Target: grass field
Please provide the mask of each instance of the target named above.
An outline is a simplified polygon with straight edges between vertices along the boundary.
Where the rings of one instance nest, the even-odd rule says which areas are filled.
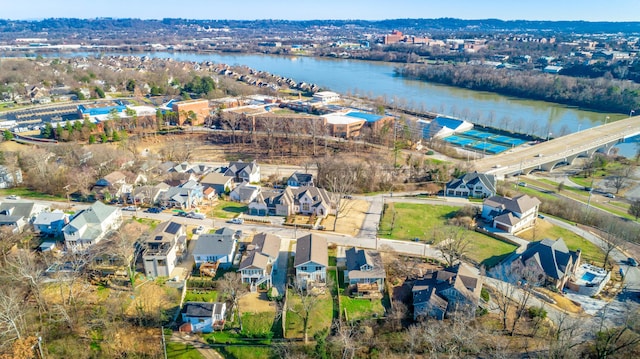
[[[479,264],[483,265],[487,268],[491,268],[513,252],[517,247],[512,244],[504,242],[477,232],[470,232],[471,240],[471,248],[466,256]]]
[[[325,328],[330,328],[333,320],[333,301],[328,289],[326,293],[318,296],[318,302],[312,310],[310,315],[308,332],[309,338],[312,338],[313,334]],[[286,317],[286,338],[301,338],[304,337],[302,316],[291,310],[288,310]],[[296,311],[300,310],[301,301],[299,296],[294,291],[288,291],[288,306]]]
[[[388,203],[380,224],[380,229],[378,235],[383,238],[406,240],[414,238],[426,239],[432,237],[431,232],[441,226],[459,210],[459,207],[451,206],[438,206],[421,204],[405,203]]]
[[[384,308],[380,299],[368,299],[352,298],[342,295],[340,297],[340,302],[342,314],[345,315],[348,321],[371,318],[375,316],[380,318],[384,313]]]
[[[167,342],[167,359],[202,359],[204,358],[192,345],[184,344],[185,343]]]
[[[554,239],[563,238],[568,248],[574,251],[578,249],[582,250],[582,260],[586,262],[593,263],[597,265],[601,265],[604,258],[604,253],[599,247],[576,234],[564,228],[553,225],[551,223],[544,221],[537,221],[534,239],[534,231],[530,229],[518,236],[531,241],[534,240],[541,240],[545,238]]]
[[[60,201],[62,205],[67,205],[67,198],[63,196],[56,196],[45,194],[35,191],[24,188],[12,188],[8,189],[0,189],[0,197],[4,197],[10,195],[14,195],[31,199],[35,199],[56,201]]]
[[[218,291],[191,291],[191,290],[186,293],[184,301],[186,302],[190,301],[203,302],[215,302],[218,297]]]
[[[213,211],[214,217],[219,218],[223,218],[228,219],[236,217],[238,214],[246,212],[248,207],[245,204],[236,202],[229,201],[219,200],[216,205]]]
[[[233,359],[266,359],[270,358],[271,352],[270,348],[262,346],[225,346],[217,349],[224,358]]]

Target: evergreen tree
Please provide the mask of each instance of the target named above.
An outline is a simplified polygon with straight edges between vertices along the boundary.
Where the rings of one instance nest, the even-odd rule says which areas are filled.
[[[92,134],[91,134],[88,139],[88,143],[90,144],[94,144],[96,143],[96,139],[94,135]]]
[[[54,133],[53,128],[50,122],[49,122],[47,123],[46,123],[44,128],[42,132],[42,136],[45,138],[49,139],[54,138]]]

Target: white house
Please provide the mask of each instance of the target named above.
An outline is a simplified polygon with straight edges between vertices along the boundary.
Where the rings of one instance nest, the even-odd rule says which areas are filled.
[[[509,233],[515,233],[534,224],[538,214],[538,210],[541,203],[537,198],[524,194],[517,197],[512,198],[497,196],[493,196],[484,200],[482,210],[482,217],[487,220],[492,221],[492,227],[503,230]]]
[[[203,234],[199,236],[194,249],[193,252],[194,259],[197,267],[206,262],[213,263],[218,262],[220,267],[225,268],[230,268],[233,262],[233,257],[236,248],[237,236],[235,231],[226,227],[218,229],[214,234]]]
[[[180,329],[185,331],[199,333],[209,333],[217,329],[223,328],[226,315],[226,304],[223,302],[215,302],[211,303],[205,302],[186,302],[183,308],[182,315],[183,326]]]
[[[176,265],[183,251],[186,241],[186,230],[184,225],[173,221],[169,221],[158,225],[153,233],[144,242],[145,248],[143,254],[143,258],[144,268],[146,276],[154,278],[161,276],[169,277]]]
[[[232,190],[229,195],[231,200],[236,202],[249,203],[255,199],[260,192],[261,187],[256,185],[252,185],[247,182],[243,182]]]
[[[63,228],[63,232],[66,247],[73,250],[92,245],[103,239],[108,232],[119,228],[122,223],[122,218],[121,209],[117,207],[111,207],[97,201],[87,209],[80,212]]]
[[[311,287],[322,286],[326,285],[326,269],[328,265],[328,249],[327,240],[323,237],[313,234],[309,234],[298,239],[296,245],[296,249],[294,265],[296,272],[296,285],[302,289],[307,289]]]
[[[265,282],[269,288],[272,284],[272,273],[276,270],[278,257],[280,250],[281,238],[275,235],[264,233],[259,233],[254,236],[252,242],[247,248],[247,254],[240,264],[239,271],[241,274],[242,282],[251,284],[252,289]]]
[[[27,224],[33,222],[37,215],[46,210],[45,206],[40,205],[33,202],[25,201],[8,201],[0,203],[0,226],[6,226],[13,227],[13,233],[22,232]]]
[[[228,167],[224,173],[225,176],[232,177],[236,183],[247,182],[252,183],[256,183],[260,182],[261,177],[260,172],[260,167],[255,160],[251,162],[235,161],[237,162],[230,162]]]
[[[475,173],[468,173],[456,179],[451,180],[446,184],[445,191],[445,196],[454,197],[464,197],[485,198],[495,196],[496,192],[496,177],[493,175],[474,172]]]

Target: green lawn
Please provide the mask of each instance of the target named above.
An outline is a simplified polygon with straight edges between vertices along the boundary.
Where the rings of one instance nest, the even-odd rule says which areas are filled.
[[[188,290],[185,296],[185,302],[189,301],[202,302],[215,302],[218,297],[218,291],[196,291]]]
[[[536,197],[542,201],[545,200],[554,200],[558,198],[553,194],[551,193],[544,193],[534,189],[526,187],[522,187],[518,186],[517,191],[530,196]]]
[[[154,230],[161,221],[157,220],[142,218],[136,218],[135,221],[137,221],[139,223],[148,225],[150,228],[150,230]]]
[[[517,248],[515,245],[501,241],[483,234],[476,232],[469,232],[472,245],[466,256],[476,262],[483,265],[487,268],[491,268],[513,252]]]
[[[203,359],[204,357],[192,346],[187,344],[172,342],[167,342],[167,359]]]
[[[213,212],[214,217],[219,218],[223,218],[228,219],[236,217],[238,214],[246,212],[248,207],[245,204],[236,202],[229,201],[219,200],[214,209]]]
[[[266,347],[254,346],[227,346],[220,348],[216,349],[222,354],[224,358],[233,359],[269,359],[271,356],[271,352],[270,348]]]
[[[45,194],[32,190],[24,188],[12,188],[8,189],[0,189],[0,197],[2,197],[10,195],[14,195],[31,199],[49,200],[56,201],[66,202],[67,198],[64,196],[56,196]]]
[[[535,234],[535,240],[540,240],[546,238],[555,240],[558,238],[563,238],[569,249],[574,251],[578,249],[582,250],[582,260],[589,263],[593,262],[600,266],[604,258],[604,253],[599,247],[578,235],[564,228],[557,226],[551,225],[545,227],[539,226]],[[534,240],[533,235],[534,230],[529,230],[519,235],[523,238],[529,240]]]
[[[351,298],[347,296],[341,295],[340,300],[342,314],[345,315],[346,311],[346,319],[350,321],[371,318],[375,316],[380,318],[384,313],[384,308],[380,299],[376,299],[368,300],[370,299]]]
[[[325,328],[330,328],[333,318],[333,301],[328,289],[325,294],[319,295],[317,303],[311,312],[308,331],[309,338],[312,338],[314,333]],[[302,317],[291,310],[288,310],[286,317],[286,338],[303,338],[303,324]],[[288,306],[296,310],[300,310],[300,297],[293,291],[289,290],[288,295]]]
[[[260,313],[243,313],[242,316],[243,329],[241,333],[242,334],[248,337],[255,338],[271,338],[273,335],[272,328],[274,320],[274,314],[270,312],[264,312]]]
[[[433,230],[443,225],[447,219],[452,217],[461,208],[453,206],[438,206],[422,204],[404,203],[388,203],[385,212],[381,221],[378,235],[383,238],[407,240],[417,237],[423,239],[431,238]]]

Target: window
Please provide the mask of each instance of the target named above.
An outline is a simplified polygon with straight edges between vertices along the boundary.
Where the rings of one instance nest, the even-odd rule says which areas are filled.
[[[300,266],[300,270],[305,271],[307,270],[307,267],[306,266],[302,266],[301,268]]]
[[[315,270],[318,271],[322,270],[322,267],[321,266],[317,266],[316,265]]]
[[[166,266],[166,260],[162,259],[159,259],[158,262],[158,266]]]

